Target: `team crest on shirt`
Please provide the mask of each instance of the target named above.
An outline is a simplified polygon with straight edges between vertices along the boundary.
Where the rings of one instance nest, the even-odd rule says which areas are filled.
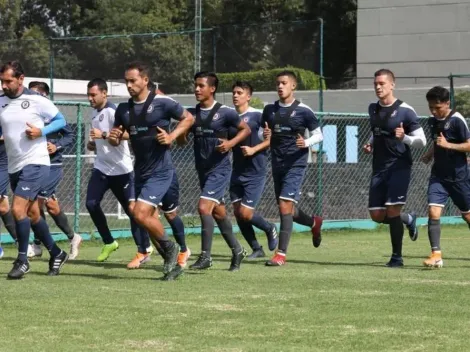
[[[393,113],[391,115],[391,117],[395,117],[397,114],[397,110],[393,111]]]
[[[249,122],[249,118],[248,117],[244,117],[243,120],[246,124],[247,123]]]
[[[450,128],[450,121],[449,121],[447,122],[446,122],[445,126],[444,124],[444,129],[447,130]]]
[[[151,113],[152,112],[154,108],[152,104],[150,105],[149,106],[147,110],[147,113]]]
[[[219,119],[220,116],[219,113],[216,113],[213,118],[214,121],[218,119]]]
[[[100,114],[99,119],[100,122],[103,121],[104,118],[104,114]]]
[[[290,117],[294,117],[296,115],[296,111],[293,111],[290,116]]]
[[[26,100],[21,103],[21,107],[24,109],[27,109],[30,105],[29,101]]]

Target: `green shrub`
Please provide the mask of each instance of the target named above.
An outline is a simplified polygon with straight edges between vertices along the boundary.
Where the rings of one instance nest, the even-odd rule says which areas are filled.
[[[225,73],[221,73],[217,75],[219,79],[219,92],[230,92],[232,88],[233,83],[238,80],[247,81],[254,87],[255,92],[276,90],[275,82],[276,76],[278,73],[284,70],[291,70],[296,74],[298,81],[297,90],[318,90],[320,87],[320,78],[318,75],[311,71],[293,67],[288,67],[284,68],[279,68],[268,70],[251,71],[245,72]],[[323,81],[323,89],[326,89],[325,83]]]
[[[455,110],[462,114],[465,118],[470,118],[470,91],[456,91],[454,99],[454,102]]]
[[[258,109],[262,109],[264,108],[264,104],[262,100],[258,97],[253,97],[250,99],[250,103],[249,105],[254,108]]]

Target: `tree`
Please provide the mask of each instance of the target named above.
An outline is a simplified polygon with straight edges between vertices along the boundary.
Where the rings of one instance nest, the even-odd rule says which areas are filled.
[[[455,110],[462,114],[465,118],[470,118],[470,91],[458,90],[460,91],[456,91],[454,99],[454,106]]]

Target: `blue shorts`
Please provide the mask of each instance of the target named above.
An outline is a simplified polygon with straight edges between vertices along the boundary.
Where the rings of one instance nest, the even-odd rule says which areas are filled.
[[[136,200],[144,202],[157,208],[168,191],[171,185],[174,173],[174,169],[157,169],[148,177],[142,178],[136,176],[135,183],[135,190]]]
[[[62,166],[51,166],[50,169],[49,177],[47,178],[47,182],[45,186],[43,187],[39,193],[38,198],[46,199],[46,200],[50,198],[55,198],[55,194],[57,187],[59,184],[63,176],[63,171]]]
[[[371,178],[369,192],[369,210],[375,210],[384,209],[390,205],[404,205],[406,202],[408,189],[411,177],[411,168],[402,168],[396,169],[386,170],[373,174]]]
[[[9,174],[11,188],[14,194],[15,195],[25,199],[36,200],[39,193],[44,186],[48,181],[50,166],[46,165],[27,165],[19,171],[11,174]]]
[[[296,166],[289,168],[285,169],[281,168],[277,168],[273,165],[273,176],[275,195],[277,200],[280,199],[295,202],[293,203],[298,203],[301,193],[301,188],[306,169],[306,167],[302,166]]]
[[[178,208],[179,204],[179,184],[177,175],[175,170],[173,176],[170,187],[162,199],[161,203],[159,205],[161,210],[165,213],[170,213],[174,211]]]
[[[219,168],[221,169],[216,169],[205,172],[203,171],[198,171],[198,176],[200,185],[201,193],[200,198],[207,199],[216,202],[217,204],[224,203],[224,196],[230,181],[231,169],[227,168]]]
[[[246,176],[241,176],[232,174],[230,185],[230,196],[232,203],[241,202],[242,205],[248,208],[253,209],[257,206],[261,198],[263,192],[266,179],[266,175],[255,175],[250,177]]]
[[[461,182],[449,182],[443,181],[434,176],[431,176],[429,181],[428,192],[428,205],[431,206],[445,207],[447,201],[449,197],[458,209],[463,213],[470,213],[470,180],[466,180]]]
[[[1,166],[0,167],[0,197],[2,198],[7,196],[8,192],[9,181],[9,177],[7,165],[3,165]]]
[[[111,190],[123,207],[127,205],[131,201],[135,201],[134,186],[134,176],[133,172],[120,175],[107,175],[95,168],[94,168],[91,173],[88,185],[86,198],[87,204],[88,202],[100,204],[107,190]]]

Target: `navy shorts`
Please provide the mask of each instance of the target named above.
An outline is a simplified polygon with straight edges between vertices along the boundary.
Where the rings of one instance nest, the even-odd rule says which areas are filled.
[[[284,169],[273,166],[273,175],[274,187],[276,199],[280,199],[290,201],[296,203],[299,201],[301,193],[301,188],[306,169],[306,167],[302,166],[296,166]]]
[[[411,177],[411,168],[402,168],[396,169],[386,170],[373,174],[371,178],[369,192],[369,210],[385,209],[388,205],[404,205],[406,202],[408,189]]]
[[[46,165],[27,165],[19,171],[11,174],[9,174],[10,184],[14,195],[27,199],[32,200],[36,200],[39,193],[44,186],[48,181],[50,166]]]
[[[165,213],[170,213],[174,211],[178,208],[179,204],[179,184],[177,175],[175,170],[173,174],[173,176],[170,187],[162,199],[161,203],[159,205],[161,210]]]
[[[227,168],[221,168],[208,171],[198,171],[198,175],[201,191],[200,198],[207,199],[216,202],[217,204],[224,203],[224,196],[230,182],[231,169]]]
[[[230,196],[232,203],[241,202],[242,205],[248,208],[253,209],[257,206],[261,198],[264,188],[266,179],[266,175],[243,176],[232,174],[230,185]]]
[[[0,168],[0,197],[2,198],[7,196],[8,195],[9,177],[7,165],[1,165]]]
[[[470,213],[470,180],[467,180],[459,182],[449,182],[443,181],[434,176],[430,177],[428,189],[428,205],[431,206],[445,207],[448,198],[450,197],[452,201],[462,213]]]
[[[55,196],[56,190],[63,176],[63,171],[62,166],[51,166],[50,169],[49,177],[47,179],[46,185],[43,187],[39,193],[38,197],[44,199],[55,198]]]
[[[155,208],[159,206],[170,187],[173,179],[174,169],[157,169],[148,177],[143,178],[141,177],[136,177],[135,182],[135,193],[137,201],[141,201],[150,205],[154,206]]]

